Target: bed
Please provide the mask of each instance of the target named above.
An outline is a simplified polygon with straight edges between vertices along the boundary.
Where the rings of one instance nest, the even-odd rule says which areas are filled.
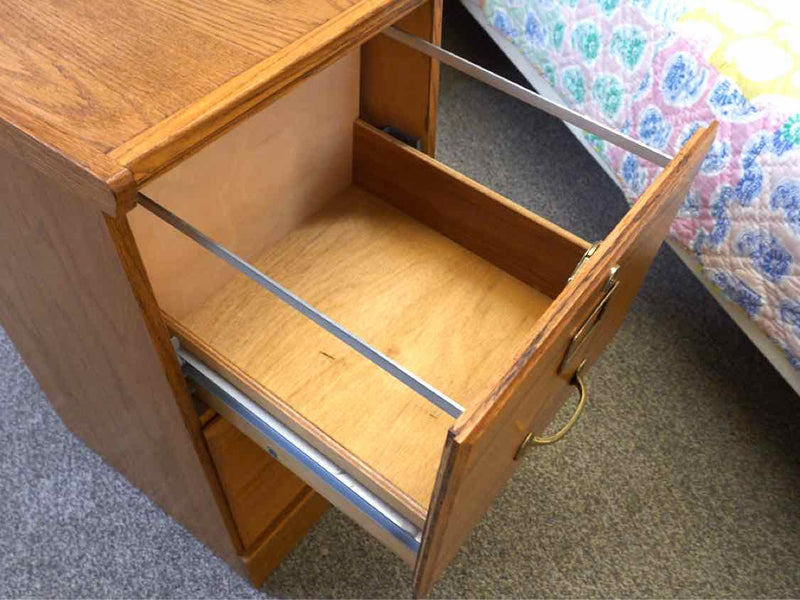
[[[698,127],[716,119],[720,125],[716,141],[671,229],[669,244],[796,392],[800,394],[800,136],[800,5],[782,0],[490,0],[460,0],[538,92],[667,153],[674,153]],[[649,183],[660,168],[571,125],[572,131],[632,202]]]

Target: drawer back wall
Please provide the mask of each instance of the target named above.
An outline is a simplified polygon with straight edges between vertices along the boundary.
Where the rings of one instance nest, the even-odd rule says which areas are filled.
[[[353,124],[359,113],[360,50],[355,50],[324,70],[308,79],[258,113],[254,114],[188,159],[144,187],[143,192],[247,260],[252,260],[334,196],[351,184]],[[160,307],[178,320],[188,314],[235,275],[234,270],[142,208],[136,208],[128,216]]]

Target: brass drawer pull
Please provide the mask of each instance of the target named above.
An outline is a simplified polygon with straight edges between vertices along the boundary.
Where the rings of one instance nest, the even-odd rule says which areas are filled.
[[[565,437],[578,420],[585,407],[587,399],[586,389],[580,377],[580,374],[585,364],[584,360],[576,371],[570,383],[577,388],[579,395],[578,403],[572,415],[566,424],[557,432],[548,436],[537,436],[530,432],[523,440],[514,456],[514,460],[517,460],[523,456],[529,446],[534,445],[546,445],[553,444]]]

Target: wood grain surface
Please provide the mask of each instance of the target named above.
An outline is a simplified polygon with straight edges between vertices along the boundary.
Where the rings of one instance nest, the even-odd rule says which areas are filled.
[[[43,177],[53,180],[70,194],[93,203],[105,213],[113,217],[130,209],[136,203],[136,185],[129,171],[101,153],[89,152],[76,140],[63,139],[59,152],[43,143],[27,131],[39,130],[38,136],[49,138],[58,137],[58,133],[49,125],[39,124],[35,126],[28,115],[7,104],[6,100],[0,94],[0,148],[24,162],[35,170]]]
[[[435,157],[436,121],[439,87],[439,63],[421,53],[380,34],[362,46],[361,117],[368,122],[380,128],[391,126],[421,141],[421,150]],[[438,45],[441,44],[442,0],[430,0],[393,26]]]
[[[303,491],[265,534],[250,550],[242,555],[242,562],[254,587],[260,587],[269,576],[296,545],[327,511],[331,507],[325,498],[316,493],[313,489],[306,487]]]
[[[353,123],[358,114],[360,60],[355,50],[295,88],[272,104],[270,108],[253,116],[163,175],[144,185],[141,191],[247,260],[256,258],[350,184],[352,167]],[[159,304],[164,311],[177,318],[187,315],[233,277],[233,270],[221,261],[209,258],[208,252],[144,209],[136,208],[128,214]]]
[[[412,567],[416,558],[416,552],[412,550],[345,496],[336,487],[332,487],[329,481],[321,477],[318,471],[304,462],[298,460],[290,453],[274,445],[272,441],[264,436],[263,432],[248,421],[224,402],[215,402],[215,396],[208,397],[216,411],[266,451],[275,453],[280,462],[345,515],[362,527],[365,531]],[[244,393],[255,394],[252,390],[245,388]]]
[[[202,429],[240,536],[246,555],[255,544],[310,489],[304,483],[220,415]]]
[[[585,241],[433,159],[428,157],[360,120],[355,126],[353,177],[356,183],[387,200],[400,209],[510,273],[529,285],[553,297],[560,293],[573,269],[590,245]]]
[[[264,57],[250,68],[235,75],[203,97],[186,103],[184,107],[119,145],[110,152],[109,156],[128,167],[137,181],[144,181],[186,155],[195,151],[210,141],[252,110],[260,110],[293,86],[368,39],[421,4],[425,0],[356,0],[348,9],[339,11],[322,23],[305,23],[305,34],[276,52]],[[296,12],[295,0],[281,0],[277,2],[264,2],[280,12]],[[319,0],[303,0],[307,3],[320,4]]]
[[[102,182],[110,182],[125,168],[137,182],[147,179],[217,136],[250,111],[262,108],[296,84],[422,4],[424,0],[253,0],[216,2],[209,0],[99,0],[87,3],[80,0],[9,0],[0,4],[0,118]],[[132,204],[122,200],[118,208],[128,210]]]

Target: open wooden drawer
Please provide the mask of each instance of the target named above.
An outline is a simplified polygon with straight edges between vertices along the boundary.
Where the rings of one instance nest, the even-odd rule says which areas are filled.
[[[516,467],[524,449],[548,440],[538,438],[575,385],[584,393],[579,375],[591,365],[616,330],[713,139],[713,128],[698,131],[604,241],[595,247],[518,206],[359,119],[359,59],[355,53],[340,60],[146,187],[141,204],[131,215],[132,226],[165,320],[179,341],[186,374],[220,401],[213,407],[344,512],[415,567],[415,594],[425,594]],[[318,311],[353,339],[338,337],[307,317]],[[276,283],[290,292],[292,307],[265,289]],[[219,249],[218,243],[251,265]],[[198,229],[215,242],[202,241]]]

